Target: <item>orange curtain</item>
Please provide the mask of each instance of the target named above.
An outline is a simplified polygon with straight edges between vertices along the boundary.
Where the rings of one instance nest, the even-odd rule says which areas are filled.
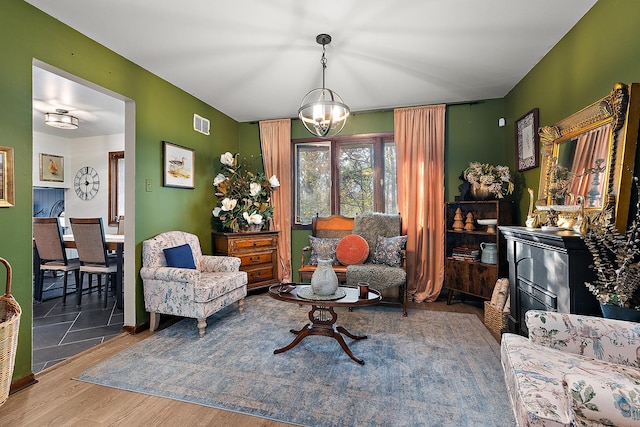
[[[608,157],[608,143],[610,139],[610,130],[611,124],[603,126],[582,134],[578,137],[571,171],[577,175],[573,182],[571,191],[575,195],[581,195],[585,196],[585,207],[602,206],[604,192],[604,184],[606,177],[604,172],[598,175],[597,193],[598,201],[588,197],[589,191],[594,183],[595,175],[588,172],[589,169],[598,167],[596,161],[600,159],[606,160]]]
[[[443,286],[444,276],[445,240],[444,197],[444,163],[445,105],[403,108],[394,110],[394,125],[397,156],[398,206],[403,219],[403,228],[407,235],[407,282],[409,293],[413,295],[414,300],[419,302],[426,301],[431,302],[436,300]]]
[[[268,178],[275,174],[280,183],[280,187],[273,193],[271,202],[274,208],[273,229],[279,231],[278,242],[278,277],[281,282],[291,282],[291,193],[291,123],[290,119],[259,121],[261,146],[265,172]]]

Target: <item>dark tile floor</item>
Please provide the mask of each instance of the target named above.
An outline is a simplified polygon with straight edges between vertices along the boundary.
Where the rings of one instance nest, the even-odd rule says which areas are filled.
[[[75,299],[75,283],[72,272],[69,276],[68,296],[66,305],[62,305],[62,292],[63,276],[52,277],[51,273],[46,273],[43,291],[43,302],[33,304],[33,359],[32,370],[36,373],[117,335],[121,332],[123,325],[123,311],[115,307],[115,296],[109,295],[107,309],[103,308],[103,295],[99,295],[94,287],[93,292],[83,294],[81,308],[76,308]]]

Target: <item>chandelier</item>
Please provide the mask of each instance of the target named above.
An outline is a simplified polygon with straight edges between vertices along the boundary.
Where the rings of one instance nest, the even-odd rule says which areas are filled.
[[[68,114],[67,110],[60,109],[56,109],[56,113],[45,113],[45,124],[56,128],[65,129],[77,129],[79,125],[79,121],[77,117]]]
[[[325,87],[325,72],[327,60],[325,56],[326,49],[326,45],[331,42],[331,36],[327,34],[319,34],[316,38],[316,42],[322,45],[322,55],[321,59],[322,71],[322,88],[316,88],[306,94],[302,101],[299,111],[299,118],[309,132],[319,137],[329,137],[338,134],[343,128],[350,113],[349,107],[345,104],[340,96],[333,91]]]

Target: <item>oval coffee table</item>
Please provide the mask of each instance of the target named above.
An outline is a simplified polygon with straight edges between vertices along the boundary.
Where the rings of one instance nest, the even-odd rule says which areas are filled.
[[[308,315],[310,322],[298,330],[290,329],[296,336],[290,344],[282,348],[274,350],[274,354],[283,353],[293,348],[309,335],[319,335],[331,337],[337,340],[343,350],[351,359],[364,366],[365,362],[354,355],[344,340],[343,335],[356,340],[367,339],[367,335],[355,335],[348,331],[344,327],[335,325],[338,317],[333,307],[343,307],[348,308],[373,305],[378,303],[382,298],[379,292],[370,289],[367,298],[359,298],[359,289],[347,287],[338,287],[345,293],[344,297],[337,299],[322,300],[306,298],[298,295],[299,291],[304,295],[309,293],[310,285],[297,285],[293,283],[289,285],[294,288],[289,292],[284,293],[279,291],[283,285],[272,285],[269,289],[269,295],[278,300],[291,303],[310,305],[311,309]]]

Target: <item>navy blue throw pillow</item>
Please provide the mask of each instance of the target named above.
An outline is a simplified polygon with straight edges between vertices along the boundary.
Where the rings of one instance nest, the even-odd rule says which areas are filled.
[[[196,269],[191,248],[188,244],[182,245],[170,248],[167,248],[163,250],[167,263],[169,267],[179,268],[183,268]]]

